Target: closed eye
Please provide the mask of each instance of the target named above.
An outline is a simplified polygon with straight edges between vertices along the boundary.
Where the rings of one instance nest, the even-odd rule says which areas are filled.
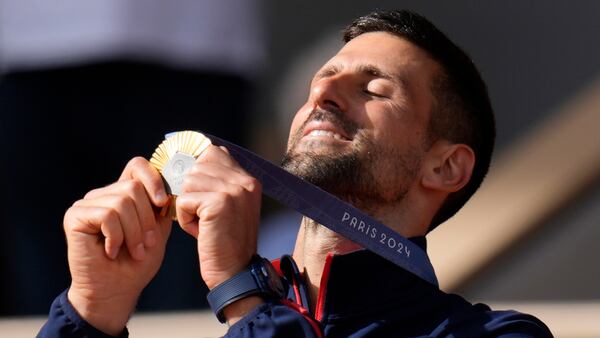
[[[371,91],[367,89],[364,89],[363,92],[364,93],[370,96],[371,96],[379,98],[388,98],[387,96],[382,94]]]
[[[374,97],[381,98],[390,98],[394,90],[392,86],[388,82],[387,84],[388,80],[378,79],[373,79],[364,84],[362,89],[364,93]]]

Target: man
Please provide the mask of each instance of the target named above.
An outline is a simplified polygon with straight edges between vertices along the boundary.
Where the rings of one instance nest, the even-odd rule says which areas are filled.
[[[292,124],[284,168],[347,201],[424,248],[424,235],[459,209],[480,185],[489,165],[494,139],[494,120],[485,85],[468,57],[425,19],[408,11],[374,12],[355,21],[344,33],[346,44],[313,78],[307,103],[300,108]],[[219,318],[231,325],[228,335],[249,337],[262,336],[300,337],[423,336],[503,336],[546,337],[552,334],[537,318],[511,311],[496,312],[481,304],[473,305],[458,296],[443,293],[438,288],[307,218],[303,218],[292,258],[285,256],[277,263],[287,294],[280,294],[277,283],[256,282],[271,266],[255,257],[261,193],[261,185],[235,162],[224,148],[211,146],[202,154],[186,178],[177,201],[177,218],[182,228],[196,238],[202,277],[212,293],[208,297]],[[127,165],[117,183],[91,191],[67,211],[64,221],[72,280],[71,288],[56,299],[41,337],[88,337],[127,336],[125,326],[140,293],[159,268],[172,222],[153,211],[168,202],[160,176],[144,159],[136,158]],[[246,284],[261,284],[253,290]]]

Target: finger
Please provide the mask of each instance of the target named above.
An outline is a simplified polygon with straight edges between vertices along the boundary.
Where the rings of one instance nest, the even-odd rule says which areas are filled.
[[[229,155],[229,151],[223,149],[223,147],[219,147],[211,145],[198,157],[197,162],[200,163],[218,163],[222,165],[230,168],[241,173],[246,173],[244,169],[237,163],[233,157]]]
[[[200,203],[198,199],[192,197],[197,196],[201,193],[192,193],[190,194],[183,194],[179,196],[176,201],[176,214],[178,222],[181,228],[187,233],[197,239],[199,230],[198,227],[198,217],[196,213]]]
[[[123,181],[131,179],[137,179],[141,181],[145,188],[153,204],[160,207],[164,206],[168,201],[168,199],[162,178],[159,172],[145,159],[141,157],[136,157],[130,160],[118,181]]]
[[[182,190],[185,191],[186,184],[190,186],[186,187],[191,191],[199,190],[201,189],[193,184],[203,177],[212,177],[234,185],[240,185],[249,191],[254,191],[258,188],[260,188],[260,183],[253,177],[245,173],[241,173],[239,170],[235,170],[217,163],[212,163],[207,162],[203,163],[196,163],[191,169],[184,179],[184,182],[182,186]]]
[[[229,155],[230,155],[230,153],[228,149],[224,146],[219,146],[219,148]]]
[[[155,245],[157,240],[156,235],[157,222],[155,218],[155,214],[146,190],[142,183],[138,180],[131,179],[114,183],[106,187],[93,190],[87,193],[84,198],[85,200],[94,199],[107,195],[122,195],[129,196],[134,203],[137,216],[142,228],[143,240],[145,247],[151,247]]]
[[[93,207],[102,207],[110,209],[115,212],[119,219],[124,237],[125,243],[131,256],[137,260],[142,260],[145,256],[145,247],[143,241],[142,229],[135,206],[135,204],[129,196],[117,195],[106,195],[97,198],[77,201],[74,205],[76,206]]]
[[[116,258],[123,243],[124,237],[119,217],[113,209],[96,206],[73,206],[66,212],[64,220],[64,227],[68,238],[70,233],[77,232],[96,236],[101,234],[105,237],[104,244],[104,250],[108,258],[112,259]]]
[[[225,177],[214,177],[206,174],[202,172],[198,172],[193,174],[188,174],[184,179],[181,188],[182,194],[190,192],[215,191],[227,191],[230,187],[231,183],[229,183]],[[226,171],[232,172],[231,168]]]
[[[178,196],[177,201],[176,210],[177,218],[181,228],[187,233],[191,235],[195,238],[197,238],[199,233],[198,222],[202,212],[202,206],[203,202],[213,199],[215,195],[223,195],[219,192],[192,192],[194,193],[189,193]]]
[[[171,232],[172,228],[173,221],[171,217],[165,216],[161,216],[157,214],[157,221],[158,225],[157,230],[158,228],[158,234],[160,237],[160,243],[164,243],[163,244],[167,242]]]

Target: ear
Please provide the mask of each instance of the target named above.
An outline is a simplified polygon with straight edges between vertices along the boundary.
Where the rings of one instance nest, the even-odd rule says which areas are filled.
[[[424,187],[430,189],[442,192],[450,193],[458,191],[464,187],[469,181],[471,177],[475,162],[475,155],[472,149],[468,146],[464,144],[454,144],[443,140],[435,143],[428,152],[422,166],[423,171],[421,182]]]

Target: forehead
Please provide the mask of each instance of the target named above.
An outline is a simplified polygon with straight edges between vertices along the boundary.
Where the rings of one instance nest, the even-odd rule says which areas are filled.
[[[366,64],[375,65],[387,73],[400,77],[403,81],[414,82],[413,77],[430,80],[440,67],[428,54],[427,52],[405,39],[395,35],[385,32],[371,32],[360,35],[346,43],[334,57],[327,62],[326,66],[333,65],[344,68],[358,68]]]

